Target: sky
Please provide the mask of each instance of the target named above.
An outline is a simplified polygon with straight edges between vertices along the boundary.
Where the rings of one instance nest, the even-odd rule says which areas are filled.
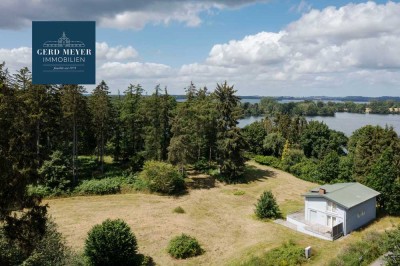
[[[150,95],[157,84],[168,88],[169,94],[183,94],[192,81],[198,87],[206,86],[211,91],[220,83],[226,81],[236,89],[238,95],[285,96],[400,96],[400,1],[394,1],[264,0],[208,0],[204,1],[184,0],[68,0],[0,0],[0,62],[5,61],[11,74],[25,66],[31,67],[31,21],[72,20],[96,20],[96,83],[105,80],[113,94],[122,93],[131,84],[141,84]],[[95,85],[85,85],[89,93]]]

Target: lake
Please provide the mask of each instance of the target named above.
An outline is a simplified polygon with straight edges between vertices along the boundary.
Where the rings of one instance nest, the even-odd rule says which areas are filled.
[[[398,135],[400,135],[400,115],[390,115],[366,114],[344,113],[335,113],[335,117],[323,117],[319,116],[311,117],[306,117],[307,121],[310,121],[314,120],[323,122],[327,125],[332,129],[343,132],[347,136],[351,136],[354,131],[366,125],[379,125],[385,127],[386,125],[393,126]],[[262,119],[264,117],[247,117],[239,120],[239,127],[243,127],[254,122]]]

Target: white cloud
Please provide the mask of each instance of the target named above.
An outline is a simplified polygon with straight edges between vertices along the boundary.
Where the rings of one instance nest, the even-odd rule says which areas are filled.
[[[122,78],[127,79],[150,78],[155,79],[161,77],[165,77],[172,72],[169,66],[162,64],[152,63],[130,62],[126,63],[116,62],[106,62],[96,69],[98,73],[103,79],[115,79],[113,78],[120,79]]]
[[[208,57],[203,64],[196,64],[186,65],[181,68],[181,72],[188,76],[210,76],[214,73],[216,77],[229,77],[232,83],[244,84],[242,94],[246,94],[246,89],[253,86],[252,90],[257,91],[262,94],[264,87],[268,90],[271,86],[284,88],[290,86],[301,88],[320,88],[331,89],[319,94],[351,94],[350,88],[356,83],[360,91],[363,85],[390,88],[394,91],[399,91],[400,85],[400,55],[398,48],[400,44],[400,3],[389,2],[385,4],[379,5],[373,2],[358,4],[349,4],[340,8],[328,7],[322,10],[312,10],[302,15],[300,19],[290,24],[279,32],[263,32],[245,37],[241,40],[232,40],[224,44],[216,44],[211,50]],[[390,77],[390,82],[384,80]]]
[[[287,30],[291,33],[291,37],[297,40],[307,41],[326,40],[339,44],[350,40],[375,37],[379,37],[383,35],[400,34],[400,4],[392,2],[383,5],[379,5],[374,2],[368,2],[359,4],[349,4],[340,8],[328,7],[320,11],[315,9],[304,15],[298,20],[288,25]]]
[[[33,50],[29,47],[20,47],[18,48],[8,49],[0,48],[0,62],[6,62],[6,66],[9,70],[12,75],[15,71],[27,66],[31,69],[31,50]]]
[[[298,13],[302,13],[308,11],[310,11],[312,7],[312,5],[306,1],[305,0],[301,0],[299,4],[295,5],[293,5],[290,9],[290,11],[294,11]]]
[[[209,5],[186,3],[177,8],[171,9],[171,6],[166,6],[166,8],[138,11],[125,11],[110,17],[104,17],[100,19],[100,26],[111,28],[128,29],[136,29],[134,30],[142,29],[147,23],[158,24],[163,24],[167,25],[173,21],[184,23],[188,26],[193,27],[200,25],[201,21],[199,15],[202,11],[207,10],[212,7]]]
[[[229,42],[228,44],[216,44],[211,50],[208,58],[207,63],[214,65],[223,65],[230,66],[256,63],[272,64],[280,61],[288,54],[288,49],[284,43],[280,42],[281,38],[287,34],[284,32],[275,33],[267,32],[262,32],[255,35],[247,36],[242,40],[238,41],[234,40]]]
[[[99,60],[106,60],[110,61],[121,60],[125,61],[126,60],[130,60],[135,58],[138,56],[138,52],[131,46],[123,47],[124,46],[109,47],[109,46],[106,42],[102,42],[100,43],[96,43],[96,59]]]

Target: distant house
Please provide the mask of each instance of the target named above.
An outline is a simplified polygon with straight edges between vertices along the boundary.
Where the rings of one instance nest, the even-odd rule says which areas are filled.
[[[393,112],[391,113],[396,112],[396,113],[400,112],[400,108],[392,107],[390,109],[389,107],[389,112]]]
[[[333,185],[328,184],[315,188],[304,194],[305,200],[305,207],[304,211],[291,214],[287,216],[287,222],[295,225],[297,230],[323,239],[334,240],[342,235],[346,235],[373,220],[376,218],[376,198],[380,193],[359,183],[338,183]]]

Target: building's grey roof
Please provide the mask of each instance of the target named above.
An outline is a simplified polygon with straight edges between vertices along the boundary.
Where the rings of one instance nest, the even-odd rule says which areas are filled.
[[[379,195],[380,193],[370,188],[359,183],[337,183],[335,184],[328,184],[312,189],[307,193],[303,195],[306,197],[322,197],[328,199],[341,205],[347,209],[349,209],[361,203],[366,201]],[[319,188],[325,189],[327,193],[323,194],[319,194]]]

